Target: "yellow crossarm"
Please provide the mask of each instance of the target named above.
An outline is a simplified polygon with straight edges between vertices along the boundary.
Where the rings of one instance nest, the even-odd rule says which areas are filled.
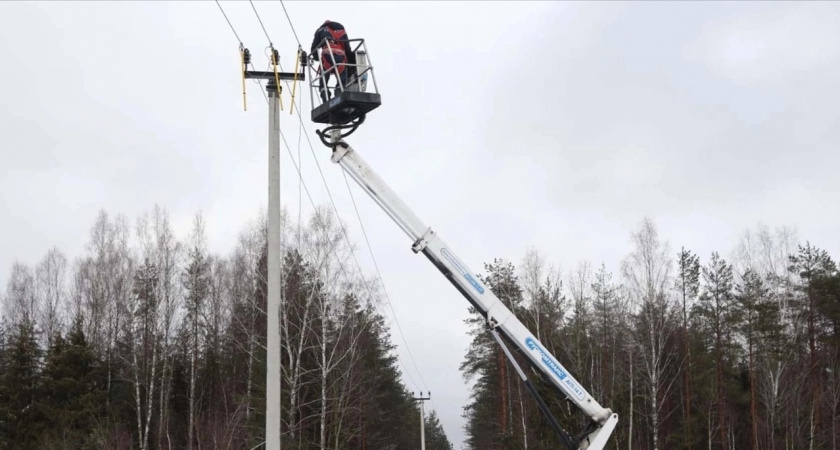
[[[293,86],[291,96],[291,101],[290,114],[292,114],[294,107],[294,101],[296,89],[297,76],[300,63],[301,48],[299,46],[298,53],[296,59],[296,63],[294,71]]]
[[[246,91],[245,74],[246,67],[245,66],[245,62],[244,49],[241,45],[240,48],[241,70],[242,80],[242,84],[243,106],[243,111],[247,111]]]

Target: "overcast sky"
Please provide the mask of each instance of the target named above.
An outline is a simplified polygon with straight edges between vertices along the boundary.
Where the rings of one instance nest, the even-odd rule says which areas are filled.
[[[351,38],[366,38],[383,103],[349,141],[429,225],[477,272],[495,257],[518,262],[530,246],[567,270],[584,258],[613,270],[630,249],[630,236],[645,215],[653,217],[674,251],[683,245],[699,253],[704,262],[714,249],[728,255],[741,232],[760,223],[796,226],[800,236],[840,258],[840,147],[840,92],[840,3],[539,2],[285,2],[302,45],[308,49],[315,28],[328,18],[344,23]],[[204,211],[211,250],[227,254],[243,225],[267,206],[266,105],[256,83],[248,82],[248,112],[243,112],[237,41],[214,2],[0,2],[0,197],[0,285],[4,288],[14,259],[33,265],[55,244],[73,259],[81,254],[98,210],[134,217],[158,204],[169,210],[178,232],[185,237],[193,213]],[[416,374],[397,331],[392,334],[413,381],[431,394],[447,434],[459,449],[468,390],[458,370],[469,342],[464,325],[468,304],[427,261],[409,250],[411,242],[356,185],[351,185],[398,321],[421,373]],[[337,207],[360,246],[358,256],[365,268],[373,268],[339,167],[331,163],[307,118],[305,125]],[[265,66],[267,41],[248,2],[224,1],[222,6],[259,67]],[[287,71],[292,69],[297,44],[278,1],[255,2]],[[306,138],[302,139],[303,177],[317,203],[330,201]],[[298,178],[284,148],[281,161],[283,206],[298,211]],[[298,120],[288,115],[289,93],[285,92],[281,126],[296,156]],[[305,115],[308,119],[309,93],[303,88]],[[303,214],[312,210],[304,195]]]

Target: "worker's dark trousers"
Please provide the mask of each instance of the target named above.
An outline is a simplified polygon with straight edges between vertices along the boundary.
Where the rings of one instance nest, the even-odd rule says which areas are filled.
[[[320,94],[323,102],[327,102],[327,89],[330,78],[335,72],[331,59],[334,59],[339,73],[339,79],[342,86],[346,87],[348,82],[347,77],[348,72],[347,67],[340,65],[345,63],[345,56],[336,54],[326,54],[322,56],[321,65],[324,75],[320,80]],[[337,85],[336,90],[340,89]]]

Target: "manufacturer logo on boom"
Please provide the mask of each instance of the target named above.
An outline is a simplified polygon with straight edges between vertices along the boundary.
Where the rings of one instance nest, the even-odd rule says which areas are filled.
[[[573,392],[578,399],[584,400],[584,392],[558,364],[539,346],[533,338],[529,337],[525,339],[525,343],[530,350],[537,351],[540,355],[542,363],[552,371],[559,379],[566,386]]]
[[[473,277],[455,258],[447,249],[441,247],[441,253],[458,271],[473,287],[477,291],[481,294],[485,293],[484,292],[484,288]]]

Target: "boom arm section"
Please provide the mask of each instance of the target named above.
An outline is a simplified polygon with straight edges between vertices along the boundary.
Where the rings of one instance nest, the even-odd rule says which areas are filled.
[[[427,227],[373,170],[353,148],[334,134],[332,161],[339,164],[403,230],[413,241],[412,251],[416,253],[422,252],[452,283],[485,318],[490,329],[501,334],[527,356],[531,365],[541,371],[551,383],[591,419],[591,424],[577,448],[581,450],[602,450],[617,424],[618,416],[609,409],[602,407],[517,318],[469,269],[431,228]]]

